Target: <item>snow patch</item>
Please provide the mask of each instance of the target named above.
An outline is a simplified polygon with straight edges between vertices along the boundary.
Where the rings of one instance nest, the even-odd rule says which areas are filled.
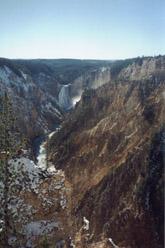
[[[37,221],[31,222],[25,226],[25,230],[24,231],[27,237],[29,238],[27,244],[25,244],[29,247],[33,247],[36,234],[37,235],[45,235],[52,236],[51,231],[52,233],[53,229],[58,227],[59,223],[59,222],[56,221],[52,222],[45,220],[41,220]]]
[[[115,244],[111,238],[108,239],[110,243],[111,243],[114,248],[119,248],[119,247],[115,245]]]
[[[83,229],[85,230],[89,230],[89,222],[84,216],[83,219],[84,225]]]
[[[71,240],[70,246],[74,248],[75,246],[73,242],[73,240]]]

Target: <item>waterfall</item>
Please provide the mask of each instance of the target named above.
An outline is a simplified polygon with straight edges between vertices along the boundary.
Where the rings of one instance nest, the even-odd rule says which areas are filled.
[[[68,110],[72,108],[73,106],[73,105],[72,101],[69,95],[69,85],[63,85],[59,93],[59,103],[62,108],[66,110]]]

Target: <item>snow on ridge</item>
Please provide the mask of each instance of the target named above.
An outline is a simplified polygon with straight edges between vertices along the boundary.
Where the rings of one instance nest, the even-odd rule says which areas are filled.
[[[60,175],[63,177],[65,176],[61,170],[59,171],[56,170],[54,165],[52,163],[47,170],[44,169],[46,169],[41,162],[37,163],[39,164],[37,165],[31,160],[27,158],[23,157],[20,158],[9,160],[10,163],[14,165],[17,172],[19,171],[20,163],[23,165],[21,170],[22,170],[23,173],[21,173],[22,179],[22,186],[24,190],[25,188],[24,182],[23,180],[24,176],[26,176],[28,177],[29,187],[32,189],[34,189],[41,185],[42,182],[43,184],[44,178],[55,175],[59,174]],[[41,149],[44,153],[44,149],[42,144],[41,147],[40,151],[41,153]],[[27,182],[25,182],[26,184],[26,189],[27,187]],[[45,154],[43,154],[44,158],[45,156]],[[56,183],[59,184],[59,182]],[[42,157],[42,153],[41,156]]]
[[[53,227],[58,227],[59,223],[58,221],[51,222],[50,220],[40,220],[38,221],[34,221],[27,224],[25,230],[26,234],[30,235],[29,236],[37,234],[38,235],[43,235],[51,231]],[[47,228],[45,230],[45,224]]]
[[[40,220],[38,221],[34,221],[27,224],[24,231],[28,239],[28,241],[26,245],[29,247],[33,247],[36,234],[37,235],[41,235],[41,236],[45,235],[52,236],[51,233],[54,230],[52,229],[58,227],[59,223],[58,221],[54,221],[52,222],[45,220]]]
[[[20,175],[21,177],[17,183],[21,184],[21,188],[18,196],[14,200],[11,206],[9,206],[13,213],[21,218],[24,217],[25,213],[31,217],[29,221],[28,216],[25,221],[23,231],[27,238],[27,247],[33,247],[35,240],[35,235],[44,235],[53,236],[56,228],[59,230],[62,228],[57,215],[53,217],[47,217],[47,219],[43,219],[44,213],[48,214],[53,206],[54,212],[58,203],[62,210],[66,209],[67,203],[64,184],[65,184],[64,172],[60,170],[56,170],[53,164],[50,164],[48,170],[44,170],[37,165],[31,160],[23,157],[11,160],[10,160],[10,163],[15,166],[15,170],[19,172],[20,162],[23,164]],[[41,214],[41,219],[33,219],[33,213],[35,217],[35,213]],[[15,237],[10,237],[10,241],[14,243]],[[34,198],[33,203],[31,201],[31,197]]]

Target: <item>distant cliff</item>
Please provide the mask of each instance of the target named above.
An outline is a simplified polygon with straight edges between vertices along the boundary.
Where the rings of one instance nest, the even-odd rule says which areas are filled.
[[[136,61],[136,60],[131,64],[122,70],[120,72],[118,76],[122,79],[138,80],[145,79],[153,79],[153,78],[158,82],[164,79],[165,75],[165,57],[163,56],[159,56],[161,57],[149,58],[142,58]]]
[[[101,67],[100,69],[94,70],[79,77],[74,80],[70,87],[70,95],[73,100],[79,98],[77,97],[81,96],[85,89],[96,89],[103,85],[104,84],[108,83],[110,80],[110,68],[108,67]]]
[[[70,182],[72,190],[71,206],[71,218],[73,222],[74,230],[74,241],[75,247],[119,247],[144,248],[163,248],[164,230],[163,217],[164,201],[163,162],[165,158],[164,150],[165,144],[165,56],[161,56],[153,58],[142,58],[124,67],[113,68],[116,74],[109,74],[109,82],[96,90],[92,89],[85,90],[80,101],[57,133],[51,138],[51,151],[50,160],[55,163],[57,168],[64,170],[68,181]],[[83,220],[84,216],[89,222],[89,229],[83,227]]]

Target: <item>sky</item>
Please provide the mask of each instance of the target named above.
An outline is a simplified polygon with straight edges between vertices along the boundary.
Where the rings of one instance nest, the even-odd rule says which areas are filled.
[[[0,0],[0,57],[13,58],[23,58],[27,59],[36,58],[65,58],[88,59],[122,59],[140,56],[153,56],[165,54],[165,0]]]

